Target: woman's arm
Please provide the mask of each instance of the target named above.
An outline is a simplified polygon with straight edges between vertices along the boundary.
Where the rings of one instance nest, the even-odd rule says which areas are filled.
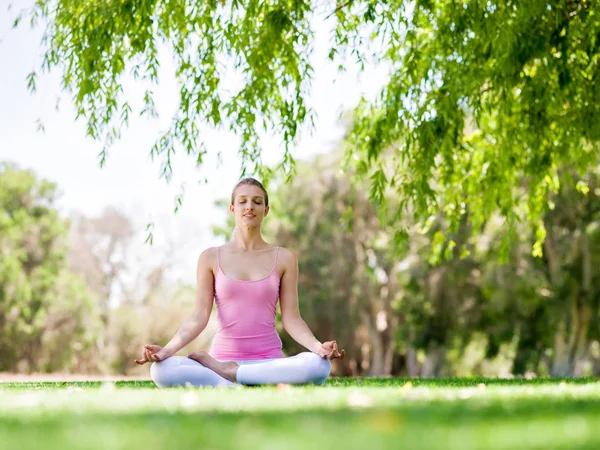
[[[298,266],[297,259],[293,253],[285,248],[281,248],[280,254],[284,263],[284,269],[281,281],[280,292],[280,302],[283,327],[294,340],[309,350],[327,359],[343,358],[345,351],[338,352],[337,343],[334,341],[323,343],[317,340],[301,316],[299,311],[298,300]]]
[[[216,253],[213,247],[202,252],[199,258],[197,268],[197,289],[194,312],[181,326],[175,335],[163,349],[152,355],[154,361],[159,361],[171,356],[195,339],[205,328],[209,320],[213,304],[214,294],[214,276],[212,268]]]
[[[312,352],[317,353],[322,346],[321,342],[317,340],[301,316],[299,311],[298,298],[298,265],[296,256],[289,250],[281,248],[280,255],[284,263],[284,271],[281,279],[280,292],[280,300],[282,320],[283,327],[294,340]]]

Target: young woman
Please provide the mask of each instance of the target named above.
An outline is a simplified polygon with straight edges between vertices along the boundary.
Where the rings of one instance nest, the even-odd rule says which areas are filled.
[[[268,194],[260,182],[252,178],[245,178],[236,185],[231,196],[230,212],[235,216],[236,229],[233,239],[221,247],[207,249],[200,255],[197,268],[197,293],[195,311],[164,348],[157,345],[145,345],[142,359],[135,360],[139,365],[152,361],[151,378],[160,387],[193,385],[200,386],[280,384],[321,384],[328,378],[331,368],[330,359],[343,358],[344,350],[339,351],[336,341],[318,342],[299,313],[297,288],[298,280],[298,265],[295,255],[287,249],[269,245],[261,235],[261,223],[269,211]],[[209,352],[191,353],[188,357],[172,356],[198,336],[206,327],[215,299],[217,307],[218,329]],[[283,357],[281,340],[275,328],[276,305],[279,299],[283,326],[290,336],[309,351],[290,357]]]

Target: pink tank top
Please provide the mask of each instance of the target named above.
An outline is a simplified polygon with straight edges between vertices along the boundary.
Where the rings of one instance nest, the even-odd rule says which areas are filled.
[[[219,260],[219,251],[217,247],[217,272],[215,276],[214,292],[217,309],[218,330],[213,340],[209,354],[219,360],[258,360],[284,357],[282,350],[282,342],[275,328],[276,307],[279,297],[280,277],[276,267],[279,246],[277,247],[273,269],[267,276],[257,280],[236,280],[225,275],[221,268]]]

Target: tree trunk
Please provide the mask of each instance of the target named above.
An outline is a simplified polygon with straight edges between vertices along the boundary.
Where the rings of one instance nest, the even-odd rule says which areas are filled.
[[[390,332],[394,329],[388,323],[387,327],[381,331],[377,329],[376,314],[365,314],[365,320],[368,327],[371,346],[371,350],[369,372],[369,376],[388,376],[391,374],[395,345],[394,335]]]
[[[418,363],[416,351],[413,346],[408,344],[406,354],[406,360],[408,376],[412,378],[418,377],[420,373],[419,365]]]
[[[368,376],[385,376],[385,350],[381,341],[380,337],[376,333],[371,334],[371,353],[369,371]]]
[[[445,358],[446,353],[445,348],[441,346],[436,345],[434,346],[430,346],[424,363],[421,369],[421,377],[426,378],[435,378],[440,376],[441,371]]]
[[[581,374],[582,361],[586,356],[589,345],[588,330],[592,314],[592,310],[589,301],[591,289],[591,259],[589,238],[585,230],[581,230],[578,248],[581,257],[582,277],[581,288],[574,288],[571,294],[567,316],[561,319],[554,337],[554,356],[551,371],[551,376],[577,376]]]
[[[395,351],[395,344],[394,340],[389,340],[389,332],[388,334],[388,343],[385,350],[384,361],[384,372],[386,376],[391,375],[392,372],[393,362]]]
[[[560,377],[564,377],[569,375],[571,370],[569,362],[569,351],[566,338],[566,324],[564,318],[559,324],[558,328],[554,336],[554,347],[552,365],[550,372],[551,376]]]

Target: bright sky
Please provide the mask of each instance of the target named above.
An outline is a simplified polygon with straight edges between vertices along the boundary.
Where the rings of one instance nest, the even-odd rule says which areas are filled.
[[[194,279],[197,256],[204,248],[223,243],[212,235],[211,227],[224,221],[224,214],[213,207],[214,200],[228,196],[239,177],[240,161],[237,155],[237,138],[228,132],[211,132],[206,135],[208,149],[221,148],[226,162],[217,168],[215,157],[208,157],[204,167],[197,171],[194,159],[180,153],[176,159],[173,181],[169,184],[159,177],[160,163],[150,161],[149,151],[159,133],[168,127],[178,99],[178,86],[172,74],[170,55],[165,52],[161,60],[160,85],[153,88],[159,119],[133,118],[122,139],[112,148],[106,166],[100,169],[97,158],[101,145],[85,136],[85,122],[75,122],[75,114],[68,95],[61,95],[59,73],[43,74],[38,78],[36,94],[30,95],[27,90],[26,75],[39,67],[41,60],[40,46],[41,30],[32,30],[27,26],[10,29],[16,13],[32,1],[14,0],[11,12],[7,12],[5,0],[0,8],[0,161],[12,161],[22,168],[32,169],[39,176],[55,182],[62,194],[58,205],[65,216],[77,211],[89,216],[97,215],[108,206],[116,207],[132,218],[139,229],[140,251],[152,260],[166,242],[176,242],[179,249],[172,275],[190,282]],[[316,25],[317,36],[312,61],[315,70],[310,104],[317,113],[316,128],[312,136],[304,135],[293,153],[295,158],[302,159],[333,149],[343,132],[338,123],[339,113],[354,106],[362,93],[370,97],[375,95],[385,79],[383,71],[369,70],[358,79],[357,71],[351,68],[341,75],[327,57],[332,21],[324,22],[325,14],[321,14]],[[264,143],[264,160],[269,163],[277,162],[283,151],[275,140]],[[144,229],[148,222],[155,222],[155,240],[153,247],[142,248],[146,236]],[[184,206],[176,215],[173,211],[175,197],[184,185],[185,191]],[[141,98],[142,89],[128,83],[125,93],[127,98]],[[40,118],[46,131],[38,133],[36,121]],[[59,110],[54,107],[61,96]],[[207,177],[208,183],[200,182]]]

